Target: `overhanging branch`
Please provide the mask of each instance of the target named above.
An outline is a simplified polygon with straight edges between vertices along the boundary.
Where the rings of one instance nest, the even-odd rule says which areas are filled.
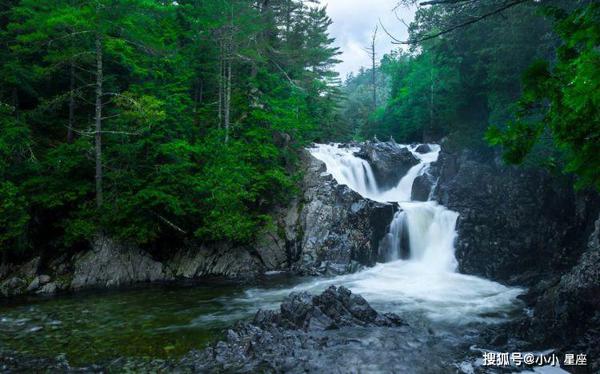
[[[384,28],[384,30],[392,39],[392,44],[398,44],[409,45],[418,44],[424,41],[430,40],[449,33],[461,28],[465,27],[502,12],[506,11],[508,9],[531,0],[513,0],[506,3],[500,7],[494,10],[475,17],[456,25],[435,33],[411,40],[401,41],[394,37]],[[469,0],[432,0],[421,3],[422,5],[443,4],[447,4],[467,1]]]

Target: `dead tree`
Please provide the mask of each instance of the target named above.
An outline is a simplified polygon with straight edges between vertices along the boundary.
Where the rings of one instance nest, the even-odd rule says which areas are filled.
[[[371,62],[371,73],[372,95],[372,100],[373,110],[377,109],[377,65],[376,56],[377,58],[376,49],[376,41],[378,29],[378,25],[377,24],[372,35],[371,43],[368,47],[364,48],[370,58]]]

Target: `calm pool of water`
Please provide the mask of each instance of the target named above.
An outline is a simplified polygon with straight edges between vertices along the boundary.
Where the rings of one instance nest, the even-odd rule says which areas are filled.
[[[107,292],[93,292],[42,299],[26,299],[7,304],[0,304],[0,344],[6,348],[40,357],[55,357],[65,355],[71,364],[100,363],[119,357],[154,358],[178,357],[194,348],[201,348],[220,336],[223,329],[235,321],[251,317],[256,309],[265,306],[237,305],[243,302],[245,289],[256,286],[270,288],[288,287],[296,281],[286,276],[276,276],[257,283],[249,284],[214,282],[205,285],[183,286],[171,286],[159,285],[136,289]]]

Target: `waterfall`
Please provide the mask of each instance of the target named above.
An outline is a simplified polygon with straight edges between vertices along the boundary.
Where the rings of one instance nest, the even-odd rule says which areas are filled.
[[[400,208],[390,224],[389,231],[382,240],[380,249],[385,248],[385,262],[359,272],[332,277],[319,277],[307,280],[290,288],[265,289],[261,288],[247,290],[237,302],[246,304],[250,308],[266,303],[274,307],[291,291],[307,291],[316,294],[331,285],[343,285],[362,295],[378,310],[399,313],[406,318],[419,318],[423,316],[433,321],[458,325],[483,322],[492,323],[503,321],[520,306],[516,297],[524,291],[519,288],[510,288],[488,280],[456,272],[457,264],[454,253],[454,242],[457,236],[456,229],[457,213],[449,210],[434,201],[419,202],[410,201],[412,186],[416,177],[427,172],[430,164],[437,160],[441,147],[430,144],[431,152],[423,154],[416,152],[416,147],[393,144],[395,146],[408,148],[420,162],[409,170],[396,186],[387,190],[379,188],[369,162],[353,155],[359,148],[331,144],[327,145],[316,145],[310,149],[312,155],[326,164],[327,171],[338,183],[346,185],[366,198],[382,202],[396,202]]]
[[[455,271],[457,264],[454,254],[455,227],[458,215],[433,201],[421,202],[410,201],[413,183],[418,176],[424,174],[432,163],[437,161],[440,150],[439,145],[429,145],[431,151],[424,154],[416,152],[414,146],[396,145],[408,149],[420,162],[411,168],[395,187],[386,190],[378,187],[370,163],[354,155],[360,149],[353,147],[341,147],[337,144],[320,144],[311,149],[312,155],[326,164],[327,170],[335,178],[338,183],[347,185],[364,197],[381,202],[397,202],[401,210],[395,215],[388,233],[382,242],[387,252],[386,258],[390,261],[401,259],[403,251],[408,253],[408,260],[426,264],[429,271]],[[409,248],[401,248],[406,241],[403,235],[407,235]]]

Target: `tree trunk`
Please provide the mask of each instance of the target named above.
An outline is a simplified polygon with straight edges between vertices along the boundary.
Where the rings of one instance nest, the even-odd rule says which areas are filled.
[[[97,33],[95,42],[96,46],[96,89],[95,112],[95,171],[96,193],[96,199],[97,207],[101,207],[103,202],[103,197],[102,180],[103,176],[102,163],[102,138],[101,134],[102,128],[102,119],[103,73],[103,58],[102,41],[100,35]]]
[[[199,117],[198,110],[199,112],[199,107],[203,100],[203,80],[200,78],[198,78],[195,85],[194,90],[194,108],[193,106],[194,122],[197,127],[199,123]]]
[[[74,62],[71,58],[70,65],[70,79],[69,90],[70,88],[69,95],[69,111],[68,126],[67,141],[69,144],[73,142],[73,137],[74,115],[75,106],[74,89],[75,79],[74,66]]]
[[[223,91],[224,78],[223,80],[224,72],[224,59],[223,42],[221,39],[220,44],[219,66],[218,83],[219,88],[218,97],[219,101],[218,106],[218,128],[220,129],[223,123],[222,119],[223,107],[223,95],[224,89]]]
[[[430,89],[429,122],[429,129],[424,129],[423,140],[424,142],[428,142],[430,140],[429,138],[431,134],[429,133],[433,131],[434,113],[434,85],[433,68],[431,68],[430,71]]]
[[[373,33],[371,43],[367,50],[371,58],[372,66],[371,68],[372,72],[371,82],[372,86],[372,93],[373,111],[377,110],[377,84],[376,80],[377,76],[376,67],[376,39],[378,30],[378,26],[376,26]]]
[[[224,120],[225,132],[225,143],[227,143],[229,139],[230,123],[230,118],[231,96],[231,91],[232,69],[231,63],[230,59],[227,63],[227,76],[226,81],[225,104]]]
[[[373,99],[373,107],[375,111],[377,108],[377,94],[376,89],[377,91],[376,80],[376,67],[375,54],[373,51],[372,58],[372,85],[373,93],[372,91]]]

